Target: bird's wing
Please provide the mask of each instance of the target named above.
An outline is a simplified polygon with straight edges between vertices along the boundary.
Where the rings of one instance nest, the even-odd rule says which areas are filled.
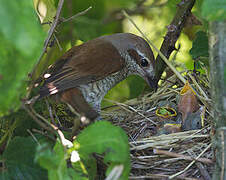
[[[117,49],[110,43],[106,41],[95,39],[83,44],[79,46],[75,46],[63,55],[60,60],[58,60],[55,64],[50,67],[48,71],[44,76],[46,78],[44,83],[40,90],[40,97],[42,97],[64,91],[65,90],[76,87],[80,85],[85,84],[99,80],[105,77],[122,69],[124,66],[125,61],[119,53]]]

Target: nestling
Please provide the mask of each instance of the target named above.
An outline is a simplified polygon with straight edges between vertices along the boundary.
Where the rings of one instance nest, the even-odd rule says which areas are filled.
[[[40,90],[40,98],[50,95],[58,94],[61,101],[66,103],[73,107],[77,112],[92,120],[96,119],[98,117],[101,110],[101,101],[107,92],[118,83],[128,77],[129,75],[134,74],[138,75],[144,78],[151,88],[157,89],[157,81],[155,78],[155,72],[154,68],[155,64],[155,60],[151,49],[147,42],[142,38],[133,34],[127,33],[120,33],[111,35],[102,36],[84,43],[81,45],[73,47],[68,51],[54,64],[50,67],[45,75],[44,74],[45,81]]]

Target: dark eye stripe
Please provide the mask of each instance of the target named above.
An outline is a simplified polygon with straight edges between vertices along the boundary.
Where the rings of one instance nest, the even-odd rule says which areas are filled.
[[[131,49],[127,50],[127,51],[133,60],[134,58],[139,65],[140,63],[139,62],[140,56],[137,52],[137,51],[133,49]]]
[[[131,57],[132,58],[136,60],[137,64],[141,65],[143,67],[147,67],[149,63],[145,58],[140,55],[139,55],[137,51],[133,49],[131,49],[127,50],[127,51]]]

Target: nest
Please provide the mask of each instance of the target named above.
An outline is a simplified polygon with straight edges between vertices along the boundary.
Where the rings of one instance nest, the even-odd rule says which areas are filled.
[[[206,75],[200,75],[196,77],[189,74],[190,82],[199,94],[205,93],[205,98],[201,95],[198,96],[200,104],[206,108],[204,118],[204,123],[201,129],[177,132],[177,133],[164,134],[158,132],[159,119],[156,115],[156,109],[159,101],[166,100],[172,102],[176,102],[177,96],[182,88],[182,84],[178,84],[176,76],[172,76],[168,81],[164,81],[157,92],[148,94],[140,98],[133,99],[123,103],[114,102],[116,106],[103,110],[102,115],[105,118],[110,120],[114,124],[123,128],[126,132],[129,138],[131,157],[131,168],[130,179],[208,179],[212,176],[213,170],[213,153],[211,149],[211,137],[210,139],[211,128],[210,99],[209,94],[208,79]]]
[[[103,109],[100,115],[105,119],[110,121],[114,124],[123,128],[128,135],[130,147],[131,165],[131,170],[129,179],[188,179],[192,180],[199,179],[211,179],[214,164],[213,161],[214,157],[211,148],[211,135],[213,131],[211,122],[212,122],[208,75],[199,75],[195,76],[187,73],[187,78],[192,86],[196,90],[199,106],[203,106],[205,110],[205,114],[203,116],[203,124],[201,129],[191,130],[186,131],[182,130],[176,133],[160,133],[162,122],[156,114],[156,109],[158,108],[159,102],[166,100],[177,105],[177,97],[183,87],[178,80],[175,75],[163,81],[156,92],[143,95],[144,96],[134,99],[132,99],[124,103],[114,102],[114,106]],[[58,111],[57,111],[55,116],[62,120],[62,127],[70,127],[74,124],[68,118],[68,112],[70,115],[70,111],[65,113],[58,112],[61,106],[57,106]],[[99,177],[105,177],[103,169],[107,168],[101,163],[100,172],[98,171]],[[52,111],[46,100],[49,110],[42,116],[49,116],[52,112]],[[35,113],[33,118],[41,116]],[[63,112],[66,105],[62,105]]]

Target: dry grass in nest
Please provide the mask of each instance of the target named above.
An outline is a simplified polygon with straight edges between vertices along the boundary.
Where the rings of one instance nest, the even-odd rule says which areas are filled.
[[[207,76],[198,76],[194,78],[190,75],[187,76],[190,77],[191,83],[199,95],[198,96],[199,101],[206,109],[204,121],[204,127],[201,129],[168,134],[158,135],[158,127],[159,121],[155,114],[156,107],[159,101],[166,100],[173,102],[176,102],[177,96],[182,87],[183,86],[178,84],[175,76],[162,83],[157,92],[145,95],[143,98],[132,99],[125,103],[121,103],[113,102],[118,106],[101,112],[103,117],[110,120],[115,124],[123,128],[126,132],[128,136],[131,150],[131,159],[132,167],[130,177],[130,179],[204,179],[208,179],[212,176],[213,168],[213,154],[211,148],[211,140],[210,136],[211,130],[211,121],[210,106],[209,85]],[[172,86],[176,84],[175,88]]]

